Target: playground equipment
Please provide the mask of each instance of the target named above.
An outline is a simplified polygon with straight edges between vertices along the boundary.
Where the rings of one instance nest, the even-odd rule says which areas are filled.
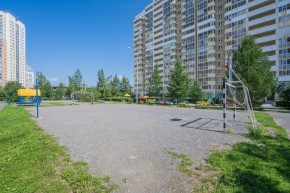
[[[39,99],[39,98],[41,95],[41,93],[39,89],[38,91],[38,95],[37,97],[36,89],[19,89],[18,92],[18,103],[20,106],[25,105],[32,105],[36,104]]]
[[[228,70],[227,68],[228,76],[228,78],[226,73],[226,75],[223,82],[223,125],[224,131],[227,131],[227,116],[226,118],[227,107],[232,107],[233,109],[233,121],[236,121],[236,108],[239,107],[246,110],[247,113],[252,125],[254,131],[255,133],[257,128],[257,124],[253,111],[253,109],[249,92],[248,88],[245,85],[240,79],[233,69],[231,65],[230,64]],[[233,79],[234,76],[234,81]]]

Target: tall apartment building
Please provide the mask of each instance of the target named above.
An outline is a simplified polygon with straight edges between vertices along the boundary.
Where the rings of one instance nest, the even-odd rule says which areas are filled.
[[[35,76],[34,72],[30,71],[26,71],[26,75],[25,88],[34,88],[35,82]]]
[[[134,91],[140,96],[146,95],[148,81],[153,70],[153,66],[157,63],[163,82],[164,89],[168,85],[170,71],[174,68],[176,60],[180,59],[192,82],[197,79],[209,98],[215,94],[217,95],[221,93],[222,85],[222,81],[225,71],[225,66],[229,62],[234,50],[238,48],[243,37],[248,34],[254,36],[264,52],[268,55],[272,65],[272,69],[276,74],[279,81],[283,81],[290,82],[290,0],[191,0],[155,0],[134,18]]]
[[[20,83],[25,87],[26,60],[25,39],[25,27],[23,23],[10,13],[5,11],[0,11],[0,86],[4,86],[10,81],[16,81]]]

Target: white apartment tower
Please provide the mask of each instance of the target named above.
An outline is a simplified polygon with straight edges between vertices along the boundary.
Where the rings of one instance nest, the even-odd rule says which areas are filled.
[[[4,86],[10,81],[16,81],[20,83],[25,87],[26,65],[26,53],[25,30],[25,25],[14,16],[10,13],[5,11],[0,11],[0,86]]]
[[[272,64],[272,71],[274,71],[279,81],[290,83],[290,0],[154,0],[139,14],[134,18],[134,92],[140,96],[147,95],[147,88],[148,81],[153,70],[153,66],[157,64],[163,80],[163,87],[166,88],[169,80],[170,70],[174,68],[175,63],[177,59],[181,60],[184,68],[187,72],[192,82],[197,80],[208,97],[215,95],[220,95],[222,90],[222,83],[227,63],[229,58],[241,43],[242,38],[247,35],[251,35],[255,37],[256,41],[261,47],[263,52],[267,54]]]

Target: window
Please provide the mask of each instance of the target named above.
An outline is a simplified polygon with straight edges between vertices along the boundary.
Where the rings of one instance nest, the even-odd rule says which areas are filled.
[[[223,18],[223,14],[221,13],[219,14],[218,15],[219,20],[220,19]]]
[[[223,46],[219,45],[221,46],[218,46],[218,50],[222,50]]]
[[[223,38],[218,38],[218,42],[222,42],[223,40]]]
[[[218,30],[218,33],[219,35],[223,33],[223,30]]]
[[[219,61],[218,64],[218,66],[222,66],[223,65],[221,61]]]
[[[222,56],[222,54],[218,54],[218,58],[221,58]]]
[[[218,10],[221,11],[222,9],[222,5],[220,5],[219,7],[218,5]]]
[[[218,21],[218,26],[222,26],[223,24],[223,22],[221,20],[219,23]]]

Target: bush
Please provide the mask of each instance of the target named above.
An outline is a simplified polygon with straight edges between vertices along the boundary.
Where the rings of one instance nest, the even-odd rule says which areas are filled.
[[[190,108],[190,105],[186,104],[188,103],[182,102],[178,104],[178,107],[189,108]]]
[[[277,100],[276,102],[276,106],[279,107],[290,108],[290,102],[283,100]]]
[[[20,89],[22,87],[20,83],[13,81],[9,82],[8,83],[5,87],[4,89],[5,95],[5,99],[7,100],[11,100],[11,102],[17,102],[18,100],[18,89]]]
[[[76,96],[77,100],[81,101],[82,102],[94,102],[94,94],[92,92],[88,92],[84,93],[76,92]]]

